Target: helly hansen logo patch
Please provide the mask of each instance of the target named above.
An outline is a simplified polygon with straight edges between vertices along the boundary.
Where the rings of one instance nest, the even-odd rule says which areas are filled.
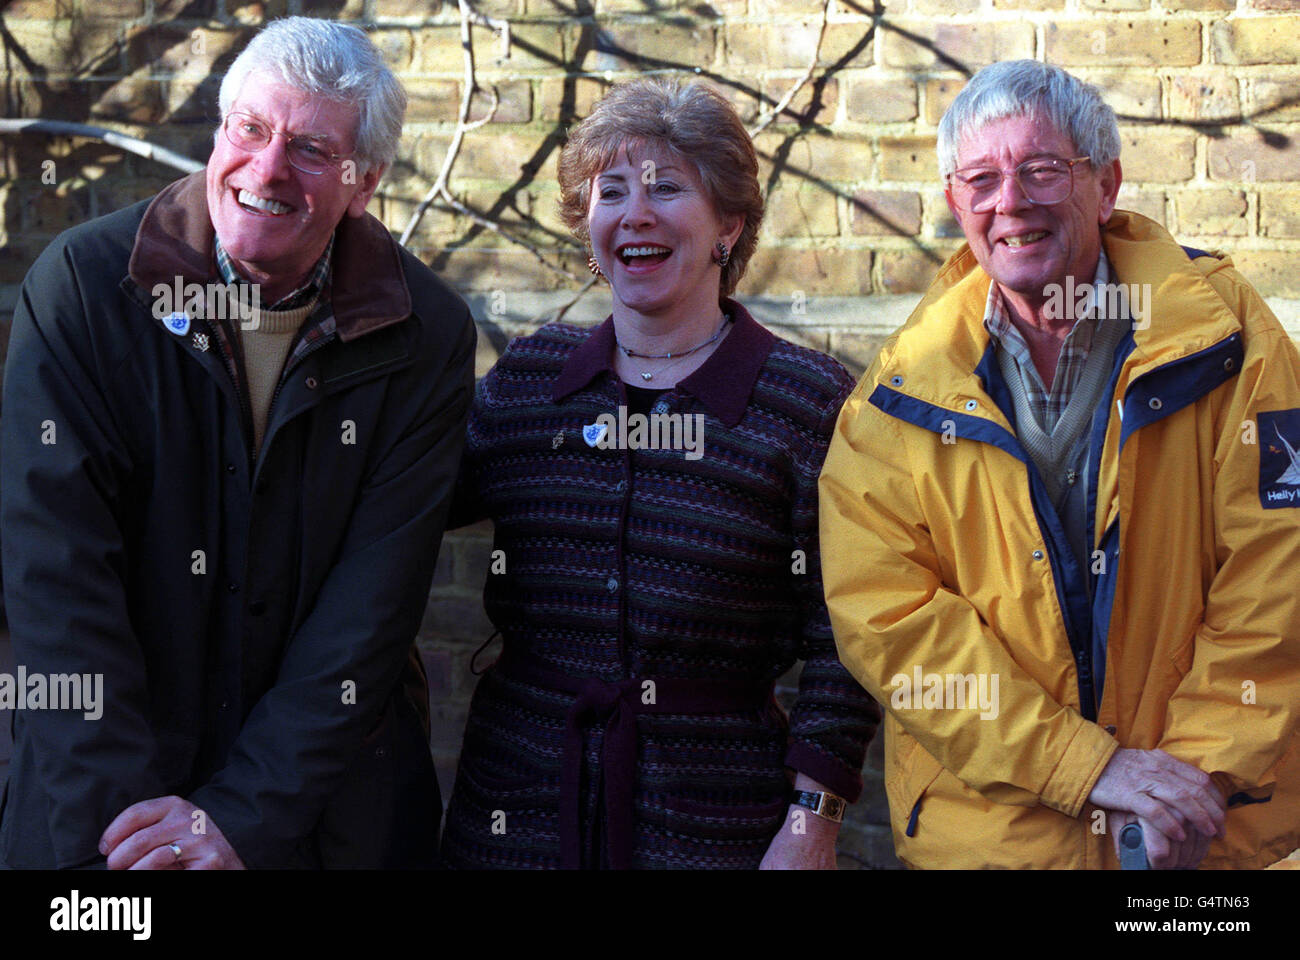
[[[1258,417],[1259,427],[1260,466],[1259,490],[1262,507],[1271,509],[1291,507],[1300,507],[1300,408],[1273,412],[1261,412]]]

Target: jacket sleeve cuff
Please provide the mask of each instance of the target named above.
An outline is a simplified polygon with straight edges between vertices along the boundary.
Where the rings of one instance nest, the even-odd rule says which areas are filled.
[[[804,742],[792,742],[787,750],[785,765],[816,780],[832,792],[842,797],[849,803],[857,802],[863,787],[860,771],[853,771],[837,758],[827,754]]]
[[[1040,798],[1042,803],[1070,817],[1077,817],[1082,810],[1093,787],[1119,745],[1118,741],[1095,723],[1079,718],[1079,728],[1043,788]]]

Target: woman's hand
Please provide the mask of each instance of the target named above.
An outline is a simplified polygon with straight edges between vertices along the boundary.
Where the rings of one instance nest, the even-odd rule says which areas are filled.
[[[788,808],[786,819],[774,837],[760,864],[759,870],[837,870],[836,845],[840,824],[818,815],[804,807],[792,804]],[[801,773],[796,776],[795,789],[819,792],[827,789],[811,778]]]

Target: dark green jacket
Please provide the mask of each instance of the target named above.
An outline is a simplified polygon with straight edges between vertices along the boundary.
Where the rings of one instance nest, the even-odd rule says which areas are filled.
[[[264,445],[254,455],[240,360],[226,352],[214,326],[196,318],[182,336],[154,316],[152,291],[157,283],[217,281],[202,170],[147,201],[65,232],[41,255],[24,282],[15,316],[4,384],[0,492],[5,590],[16,662],[30,674],[103,674],[102,717],[66,710],[14,710],[14,758],[0,822],[0,861],[17,868],[102,864],[97,839],[119,811],[139,800],[177,793],[203,809],[249,867],[421,865],[432,858],[441,806],[427,744],[427,700],[413,641],[422,616],[458,463],[472,388],[475,332],[466,304],[371,217],[344,218],[336,233],[331,294],[337,328],[287,368],[268,416]]]

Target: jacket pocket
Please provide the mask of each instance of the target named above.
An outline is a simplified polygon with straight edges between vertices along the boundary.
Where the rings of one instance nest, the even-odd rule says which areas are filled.
[[[895,760],[887,769],[885,785],[892,816],[896,828],[901,818],[906,818],[902,833],[909,838],[916,835],[925,796],[942,772],[944,767],[911,736],[895,723],[892,732],[897,741]]]

